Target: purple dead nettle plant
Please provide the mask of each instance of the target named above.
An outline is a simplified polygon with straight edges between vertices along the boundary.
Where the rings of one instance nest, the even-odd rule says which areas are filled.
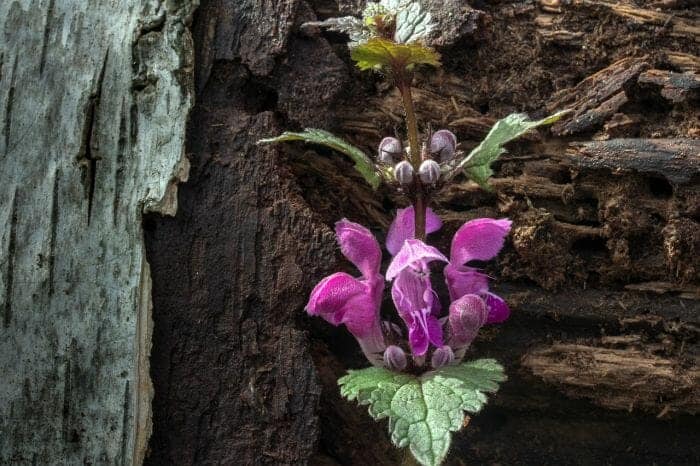
[[[399,448],[407,447],[419,463],[430,466],[441,464],[449,450],[452,433],[464,425],[465,412],[477,413],[487,401],[485,393],[493,393],[505,378],[502,366],[492,359],[464,360],[467,351],[483,325],[505,322],[511,312],[503,299],[489,290],[489,277],[469,263],[495,259],[512,227],[509,219],[478,218],[465,222],[453,236],[448,257],[427,242],[427,236],[443,227],[440,218],[428,207],[432,195],[460,173],[488,190],[491,163],[506,150],[502,147],[535,127],[555,122],[563,112],[532,122],[524,114],[512,114],[498,121],[479,145],[466,154],[460,150],[456,136],[447,129],[420,131],[412,97],[413,77],[419,67],[439,67],[439,56],[429,45],[429,39],[441,31],[431,22],[431,15],[416,1],[386,0],[368,3],[361,18],[345,17],[304,24],[304,28],[325,28],[349,34],[351,57],[361,70],[373,70],[393,82],[401,97],[405,118],[405,140],[389,136],[381,140],[374,160],[360,149],[320,128],[288,133],[259,142],[270,143],[299,140],[328,147],[352,158],[359,173],[375,190],[383,181],[405,196],[410,206],[399,209],[388,231],[385,248],[393,258],[382,276],[382,248],[372,233],[363,226],[343,218],[334,227],[342,253],[360,271],[357,277],[340,271],[325,278],[312,290],[306,309],[310,315],[319,316],[334,325],[344,325],[356,339],[372,367],[350,371],[339,380],[342,396],[369,406],[369,414],[376,419],[388,418],[392,442]],[[386,282],[391,282],[391,299],[404,328],[382,318],[380,311]],[[450,299],[441,299],[433,286],[434,273],[440,263]]]

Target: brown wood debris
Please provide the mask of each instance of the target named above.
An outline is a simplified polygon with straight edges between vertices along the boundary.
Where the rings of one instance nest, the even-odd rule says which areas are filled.
[[[638,81],[641,84],[657,85],[661,87],[661,95],[665,98],[675,103],[682,102],[690,98],[697,98],[700,94],[700,75],[692,72],[679,73],[663,70],[651,69],[640,74]]]
[[[539,0],[539,4],[541,9],[546,12],[551,13],[562,13],[561,4],[561,0]]]
[[[636,80],[640,73],[649,68],[646,57],[630,57],[618,61],[585,79],[573,88],[563,90],[557,93],[548,105],[548,110],[552,112],[557,110],[568,108],[573,110],[572,115],[552,127],[552,132],[559,136],[575,134],[589,131],[601,125],[619,110],[627,101],[625,87]]]
[[[683,72],[689,72],[700,73],[700,58],[692,54],[669,50],[665,52],[665,59],[673,66],[679,69]]]
[[[603,6],[608,8],[617,15],[631,20],[637,23],[659,26],[668,31],[668,34],[674,37],[680,37],[689,38],[700,43],[700,27],[697,22],[690,19],[682,18],[674,14],[664,13],[660,11],[641,8],[632,5],[619,2],[608,2],[593,0],[574,0],[573,5],[594,6]]]
[[[546,42],[561,43],[566,43],[577,42],[583,39],[585,33],[581,32],[573,32],[565,29],[551,30],[543,29],[539,29],[538,32],[543,38]]]
[[[623,137],[636,136],[636,129],[638,122],[638,120],[622,113],[615,113],[604,125],[605,134],[609,137]]]
[[[585,398],[604,408],[630,410],[639,409],[659,414],[659,406],[663,406],[664,415],[676,412],[695,414],[700,411],[700,371],[695,357],[684,361],[680,358],[654,354],[650,349],[651,345],[641,346],[642,336],[628,335],[618,338],[607,338],[596,345],[555,343],[534,348],[523,357],[521,364],[546,382],[560,387],[566,395],[575,398]],[[610,348],[601,345],[615,346]]]
[[[594,141],[572,145],[567,152],[568,158],[580,167],[591,169],[606,169],[618,172],[622,170],[632,170],[640,173],[658,175],[662,176],[670,182],[676,184],[685,184],[700,174],[700,140],[680,138],[674,139],[630,139],[625,138],[605,141]]]
[[[626,290],[634,291],[651,292],[658,294],[673,293],[678,293],[680,298],[687,299],[700,300],[700,286],[688,285],[681,285],[669,282],[654,281],[652,282],[648,282],[625,285]]]

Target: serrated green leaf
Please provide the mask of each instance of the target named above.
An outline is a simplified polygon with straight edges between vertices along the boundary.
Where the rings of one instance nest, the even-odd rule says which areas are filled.
[[[408,447],[418,462],[425,466],[439,466],[446,456],[451,442],[451,433],[461,429],[466,412],[477,413],[487,401],[485,394],[495,392],[498,388],[498,382],[505,380],[503,369],[495,360],[483,359],[453,366],[445,367],[418,377],[375,367],[359,370],[352,370],[339,380],[341,395],[350,400],[357,400],[360,404],[369,405],[369,413],[375,420],[389,418],[389,429],[392,441],[399,448]]]
[[[351,50],[351,57],[356,63],[359,68],[363,70],[371,69],[392,68],[397,69],[408,68],[421,64],[426,64],[436,66],[440,65],[439,58],[439,54],[430,48],[418,43],[403,44],[394,42],[390,40],[382,38],[373,38],[364,43],[359,45]]]
[[[482,142],[459,164],[468,177],[483,187],[488,187],[487,180],[493,173],[489,166],[506,150],[502,147],[507,143],[521,136],[530,130],[539,126],[553,124],[569,111],[562,111],[537,121],[529,121],[527,115],[521,114],[512,114],[496,122]]]
[[[258,140],[258,144],[265,144],[282,142],[287,141],[302,141],[316,144],[328,147],[349,156],[355,162],[355,168],[375,190],[380,184],[380,176],[377,172],[371,159],[360,149],[339,138],[327,131],[319,129],[307,128],[302,132],[285,132],[276,137]]]

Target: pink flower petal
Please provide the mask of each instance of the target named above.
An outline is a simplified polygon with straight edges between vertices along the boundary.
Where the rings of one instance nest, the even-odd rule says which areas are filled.
[[[430,343],[442,347],[442,329],[433,311],[439,304],[431,285],[430,278],[427,273],[418,272],[410,268],[405,268],[395,279],[392,286],[392,296],[397,311],[406,324],[409,330],[409,341],[413,353],[417,355],[424,355]]]
[[[451,262],[455,265],[463,265],[472,260],[477,260],[486,261],[494,258],[503,246],[505,238],[510,230],[512,222],[507,219],[499,219],[479,218],[465,223],[456,233],[453,238],[451,248]]]
[[[365,278],[370,278],[378,273],[381,265],[381,249],[373,234],[366,228],[359,224],[344,219],[335,223],[335,228],[337,239],[343,254],[350,261],[358,268]]]
[[[426,305],[423,297],[428,286],[425,282],[425,279],[412,270],[406,269],[397,276],[392,285],[391,294],[396,309],[399,315],[404,321],[409,328],[413,323],[415,314],[420,312]]]
[[[409,239],[404,242],[399,252],[395,255],[388,268],[386,274],[386,279],[391,280],[398,275],[401,271],[410,266],[419,267],[435,260],[439,260],[444,262],[448,262],[447,258],[438,250],[434,247],[428,245],[417,239]]]
[[[401,248],[405,240],[415,238],[415,214],[414,207],[411,206],[403,209],[398,209],[397,214],[388,231],[386,242],[386,246],[391,255],[396,255]],[[442,226],[441,219],[430,208],[426,208],[426,233],[432,233],[438,231]]]
[[[345,273],[339,272],[325,278],[313,289],[306,309],[309,314],[320,316],[333,325],[345,324],[354,336],[361,338],[373,332],[379,325],[379,310],[383,285],[383,281],[380,276],[369,282],[359,280]]]
[[[315,286],[311,293],[306,309],[309,314],[320,316],[334,325],[339,325],[342,321],[346,309],[345,308],[349,301],[359,295],[368,294],[367,286],[359,280],[343,272],[338,272],[325,278]]]
[[[476,269],[464,266],[456,266],[451,263],[444,268],[443,272],[450,296],[451,301],[456,300],[467,294],[481,294],[488,291],[488,277]]]
[[[508,319],[510,315],[510,310],[506,302],[500,297],[492,293],[486,293],[486,305],[488,309],[488,317],[486,323],[490,324],[493,323],[501,323]]]
[[[409,342],[413,354],[419,356],[424,355],[427,351],[430,343],[437,347],[443,346],[442,329],[438,321],[435,317],[428,315],[423,315],[421,319],[417,319],[409,329]]]

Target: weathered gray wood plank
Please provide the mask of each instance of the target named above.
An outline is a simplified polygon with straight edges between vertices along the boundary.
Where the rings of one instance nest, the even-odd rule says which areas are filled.
[[[141,216],[144,209],[174,213],[176,196],[170,186],[188,173],[183,151],[185,119],[192,104],[191,82],[192,56],[188,23],[197,0],[159,1],[11,0],[0,2],[0,212],[0,464],[128,464],[141,462],[150,430],[150,400],[153,395],[147,369],[150,346],[150,274],[143,252]]]

